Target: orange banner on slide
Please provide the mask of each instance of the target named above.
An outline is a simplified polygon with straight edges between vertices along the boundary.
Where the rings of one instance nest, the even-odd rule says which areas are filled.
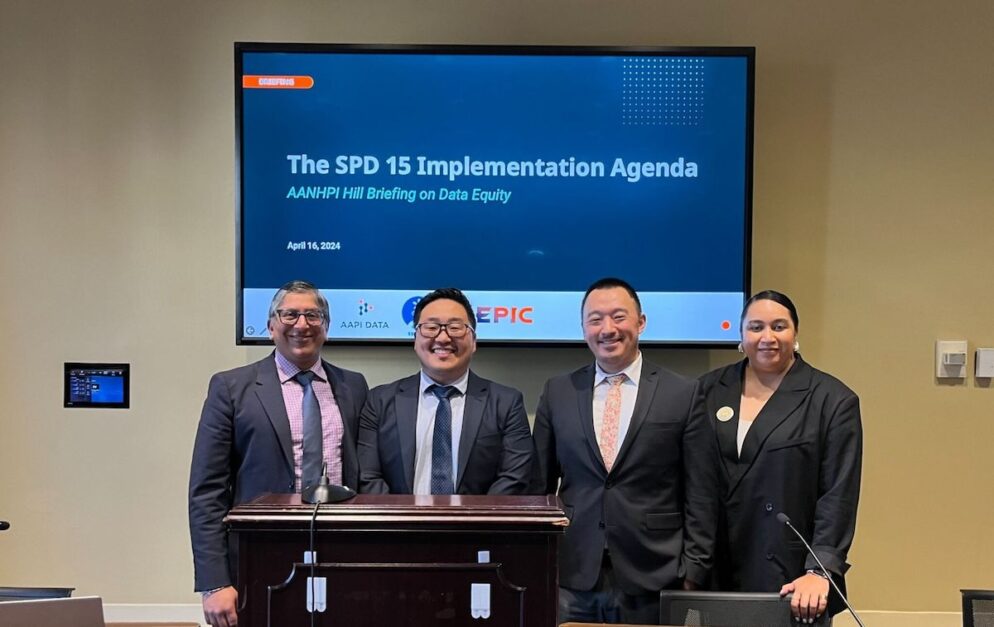
[[[314,84],[314,79],[309,76],[291,76],[269,75],[243,75],[242,87],[248,89],[310,89]]]

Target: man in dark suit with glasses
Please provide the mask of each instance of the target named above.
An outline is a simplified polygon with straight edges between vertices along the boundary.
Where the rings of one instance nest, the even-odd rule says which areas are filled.
[[[320,359],[330,320],[329,303],[314,285],[303,281],[290,281],[276,292],[269,308],[268,327],[276,348],[272,354],[257,362],[212,376],[196,436],[189,485],[189,519],[195,569],[195,590],[202,592],[205,622],[216,627],[237,626],[236,547],[229,542],[222,520],[231,508],[265,493],[293,493],[318,482],[325,464],[332,483],[358,488],[358,466],[355,446],[359,412],[366,399],[368,388],[363,375],[342,369]]]
[[[415,351],[421,363],[420,373],[371,390],[359,421],[360,492],[394,494],[527,494],[533,471],[534,449],[521,392],[477,376],[469,368],[476,346],[476,318],[467,297],[456,288],[434,290],[418,302],[415,311]]]

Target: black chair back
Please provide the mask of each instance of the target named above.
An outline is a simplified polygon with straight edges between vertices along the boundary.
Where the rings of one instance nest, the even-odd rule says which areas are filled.
[[[62,598],[70,597],[75,588],[51,588],[29,587],[0,587],[0,602],[5,601],[17,601],[43,599]]]

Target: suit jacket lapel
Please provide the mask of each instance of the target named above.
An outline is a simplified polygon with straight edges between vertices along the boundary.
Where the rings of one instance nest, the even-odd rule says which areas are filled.
[[[397,428],[401,451],[401,456],[407,487],[406,493],[413,493],[414,478],[416,458],[416,430],[419,401],[420,375],[415,375],[402,380],[399,384],[395,403]]]
[[[639,430],[647,417],[657,389],[659,380],[658,375],[659,367],[643,359],[636,401],[630,423],[624,440],[621,444],[612,467],[612,472],[621,465],[626,454],[633,444]]]
[[[594,429],[592,404],[593,398],[593,386],[595,370],[594,365],[592,364],[572,374],[572,383],[576,392],[578,406],[579,426],[585,436],[592,458],[603,469],[604,465]]]
[[[259,364],[256,382],[256,394],[274,430],[288,468],[292,477],[294,470],[291,431],[283,397],[281,385],[275,361],[271,354],[270,358],[265,359]]]
[[[714,388],[714,400],[713,405],[716,415],[708,417],[715,421],[715,427],[722,465],[730,480],[729,485],[733,485],[738,482],[740,466],[737,445],[737,436],[742,389],[742,375],[745,361],[732,368],[728,368]],[[724,407],[730,407],[733,412],[732,419],[725,421],[718,420],[717,411]]]
[[[459,487],[465,474],[482,420],[486,399],[489,393],[489,385],[470,371],[464,405],[462,427],[459,444],[458,457],[458,476],[454,484],[456,493],[459,493]]]
[[[739,461],[740,470],[739,481],[755,461],[765,442],[772,432],[793,414],[807,396],[810,387],[811,369],[798,357],[774,393],[766,403],[755,419],[744,440]]]

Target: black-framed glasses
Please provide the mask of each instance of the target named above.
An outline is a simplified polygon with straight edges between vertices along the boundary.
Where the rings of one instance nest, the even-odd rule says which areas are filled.
[[[444,323],[427,322],[416,325],[416,328],[421,335],[426,338],[431,339],[438,337],[444,329],[450,338],[456,339],[464,337],[468,331],[473,330],[471,326],[463,322],[456,322]]]
[[[323,322],[325,317],[323,312],[319,310],[310,310],[300,311],[293,309],[277,309],[276,312],[278,320],[285,325],[295,325],[300,317],[303,317],[308,325],[313,326],[319,325]]]

